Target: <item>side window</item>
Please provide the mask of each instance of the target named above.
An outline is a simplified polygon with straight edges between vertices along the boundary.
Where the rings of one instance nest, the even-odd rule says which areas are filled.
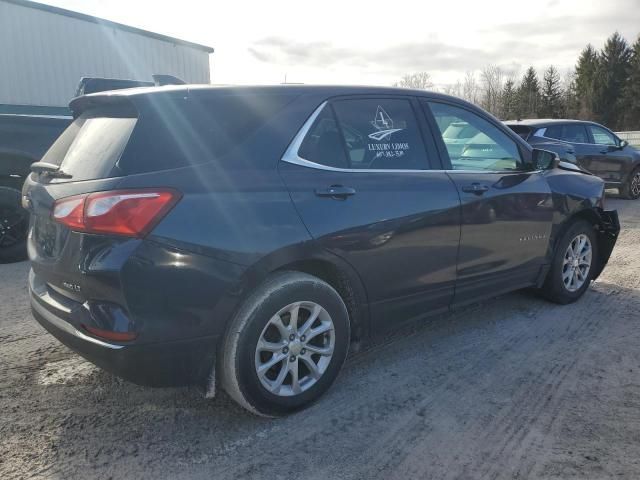
[[[435,102],[429,102],[428,104],[434,116],[451,161],[452,169],[465,170],[492,171],[515,171],[522,168],[522,161],[518,147],[515,141],[491,123],[474,113],[462,108]],[[465,122],[469,127],[464,130],[465,134],[451,137],[448,133],[452,127]],[[469,129],[472,129],[472,135],[469,135]]]
[[[545,133],[545,137],[553,139],[563,140],[563,129],[562,125],[552,125],[548,127],[547,126]]]
[[[579,143],[589,143],[588,138],[586,130],[584,126],[579,124],[566,124],[563,129],[563,136],[562,140],[570,142]]]
[[[319,115],[304,139],[298,151],[298,155],[302,158],[315,163],[332,167],[343,168],[349,168],[343,145],[338,128],[331,106],[327,105]]]
[[[409,100],[381,98],[379,99],[354,99],[340,100],[333,103],[342,138],[346,146],[350,168],[355,169],[396,169],[419,170],[427,169],[428,165],[425,147],[414,111]]]
[[[579,124],[562,124],[558,125],[553,125],[546,128],[545,136],[548,138],[556,139],[569,142],[580,143],[588,143],[588,137],[584,126]]]
[[[594,144],[605,145],[617,145],[616,139],[611,133],[604,129],[600,127],[593,125],[589,125],[588,128],[589,128],[594,139]]]

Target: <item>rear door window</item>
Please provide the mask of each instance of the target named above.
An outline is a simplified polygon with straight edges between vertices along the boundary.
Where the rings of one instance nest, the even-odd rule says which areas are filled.
[[[548,127],[547,127],[545,131],[545,137],[553,139],[562,140],[562,135],[563,129],[562,125],[552,125]]]
[[[584,126],[579,124],[568,124],[564,126],[563,133],[563,140],[570,142],[577,143],[589,143],[587,132]]]
[[[409,100],[384,98],[376,99],[341,99],[325,106],[306,135],[298,151],[298,155],[303,159],[325,166],[357,170],[423,170],[428,168],[427,156],[425,147],[414,111]]]
[[[331,106],[326,106],[319,115],[303,141],[298,152],[299,156],[304,159],[322,165],[338,168],[350,168],[346,155],[340,132],[333,112]]]
[[[584,126],[579,124],[561,124],[559,125],[553,125],[546,128],[545,133],[545,137],[573,143],[588,143],[588,138],[586,130]]]
[[[333,104],[351,169],[423,170],[428,168],[426,150],[414,111],[409,100],[401,99],[381,98],[377,99],[357,99],[339,100]]]

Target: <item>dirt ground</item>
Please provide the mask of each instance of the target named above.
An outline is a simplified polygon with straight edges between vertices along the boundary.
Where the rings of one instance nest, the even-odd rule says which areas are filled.
[[[390,479],[425,478],[503,479],[640,478],[640,254],[640,203],[609,199],[608,205],[619,209],[624,229],[607,269],[582,300],[572,306],[555,306],[526,293],[513,293],[406,329],[351,356],[336,384],[316,406],[280,421],[256,418],[235,405],[223,394],[208,402],[194,389],[146,389],[119,380],[88,364],[48,335],[29,315],[26,287],[28,264],[0,265],[0,479],[25,478],[136,478]]]

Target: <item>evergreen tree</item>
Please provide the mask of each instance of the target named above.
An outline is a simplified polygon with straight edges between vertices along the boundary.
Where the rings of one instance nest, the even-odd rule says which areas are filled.
[[[575,92],[577,104],[577,118],[588,120],[595,120],[594,114],[595,110],[594,104],[596,76],[598,73],[598,66],[599,62],[598,53],[589,43],[580,55],[575,70]]]
[[[504,85],[501,96],[501,104],[502,108],[501,117],[506,120],[511,119],[518,119],[518,101],[517,90],[513,78],[508,78]]]
[[[562,100],[563,94],[561,86],[561,80],[557,70],[554,66],[550,66],[544,73],[543,82],[539,112],[540,116],[548,118],[558,118],[562,116],[563,111]]]
[[[570,70],[565,75],[562,82],[562,115],[566,118],[577,118],[579,107],[576,91],[575,70]]]
[[[602,123],[614,130],[622,126],[622,119],[624,112],[622,95],[629,76],[632,52],[627,42],[617,31],[607,40],[601,53],[595,83],[596,113]]]
[[[632,54],[629,71],[629,76],[624,90],[623,99],[625,115],[624,122],[624,128],[630,130],[640,130],[640,34],[632,49]]]
[[[518,104],[519,116],[523,118],[537,118],[537,111],[539,106],[540,94],[540,84],[536,72],[532,66],[528,68],[523,77],[519,88],[518,89]]]

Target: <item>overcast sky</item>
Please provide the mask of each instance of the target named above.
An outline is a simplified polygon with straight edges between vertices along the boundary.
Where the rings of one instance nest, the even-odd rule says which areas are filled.
[[[286,77],[289,82],[320,83],[391,84],[407,72],[428,71],[437,85],[453,83],[468,71],[478,70],[488,63],[500,65],[506,71],[521,74],[530,63],[540,70],[552,64],[564,72],[574,65],[580,51],[588,42],[600,49],[607,36],[617,30],[631,42],[640,34],[640,0],[459,0],[417,1],[389,0],[382,2],[371,1],[327,0],[265,1],[247,2],[239,0],[222,1],[92,0],[42,0],[46,3],[215,47],[215,53],[211,57],[213,83],[281,83]]]

